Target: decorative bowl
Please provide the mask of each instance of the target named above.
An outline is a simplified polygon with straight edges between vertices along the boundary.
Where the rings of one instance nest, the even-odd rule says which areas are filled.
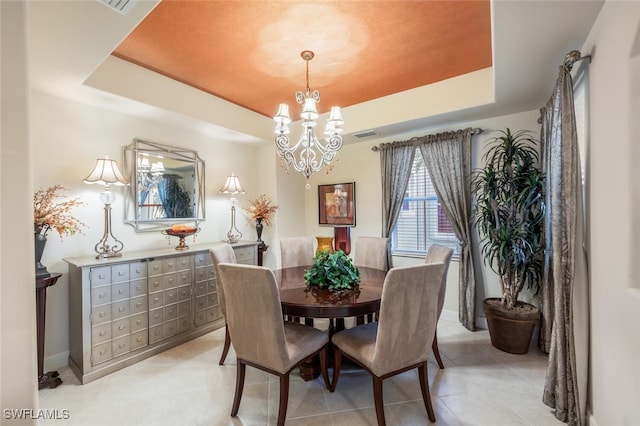
[[[196,234],[199,230],[199,228],[193,227],[186,227],[174,228],[172,227],[160,232],[164,235],[171,236],[179,238],[179,242],[175,249],[178,250],[185,250],[189,248],[185,242],[185,237]]]

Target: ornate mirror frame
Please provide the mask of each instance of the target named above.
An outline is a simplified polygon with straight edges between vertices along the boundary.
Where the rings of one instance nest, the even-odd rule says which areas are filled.
[[[193,223],[197,227],[200,222],[205,220],[205,164],[195,151],[134,138],[133,144],[123,147],[123,167],[130,182],[124,204],[124,222],[134,227],[137,232],[156,231],[168,228],[175,223],[184,224]],[[167,217],[164,200],[150,208],[150,204],[143,205],[141,200],[146,199],[150,193],[149,187],[157,184],[166,176],[173,176],[175,184],[183,199],[187,199],[187,206],[185,216],[175,217]],[[164,174],[166,170],[179,170],[164,166],[179,166],[183,173]],[[193,165],[193,170],[188,166]],[[151,208],[156,208],[152,213]],[[166,186],[164,190],[166,195]]]

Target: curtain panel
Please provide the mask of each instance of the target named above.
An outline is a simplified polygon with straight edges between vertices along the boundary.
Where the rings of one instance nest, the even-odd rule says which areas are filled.
[[[388,238],[387,245],[387,264],[389,268],[393,267],[391,251],[391,241],[390,237],[391,233],[395,227],[399,216],[410,177],[415,153],[415,144],[411,141],[403,141],[401,142],[386,143],[379,146],[380,152],[381,181],[382,187],[382,227],[383,237]]]
[[[469,330],[476,330],[476,286],[474,272],[474,265],[471,247],[471,144],[472,128],[462,130],[434,135],[429,135],[419,139],[418,144],[441,206],[459,241],[461,246],[459,269],[459,321]]]
[[[541,325],[540,348],[550,353],[543,398],[545,404],[555,409],[555,418],[573,425],[584,425],[586,421],[586,410],[588,359],[588,281],[586,253],[584,249],[584,221],[579,154],[574,110],[572,78],[570,72],[574,61],[581,55],[576,50],[568,54],[560,71],[551,99],[541,111],[541,138],[543,149],[543,168],[546,176],[545,265],[542,287],[543,292],[542,311],[544,320]]]

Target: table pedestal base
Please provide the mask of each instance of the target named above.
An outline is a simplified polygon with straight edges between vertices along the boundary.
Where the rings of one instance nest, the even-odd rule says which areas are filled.
[[[300,376],[303,380],[308,381],[312,380],[320,376],[320,364],[318,356],[314,356],[306,359],[301,362],[299,366],[299,372]]]
[[[39,389],[50,388],[55,388],[59,386],[59,385],[63,383],[62,379],[59,377],[59,373],[56,371],[51,371],[38,377],[38,383]]]
[[[319,356],[316,355],[305,359],[299,364],[299,373],[302,379],[306,381],[312,380],[320,376],[321,372]],[[332,336],[337,332],[345,329],[345,325],[344,318],[330,319],[328,332],[329,336],[329,342],[327,346],[327,367],[332,369],[333,363],[333,347],[331,341]],[[307,323],[307,325],[314,325],[312,324]],[[306,323],[309,319],[305,319]]]

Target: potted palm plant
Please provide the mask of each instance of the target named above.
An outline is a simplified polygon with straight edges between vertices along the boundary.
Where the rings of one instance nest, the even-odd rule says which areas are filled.
[[[472,216],[473,222],[480,234],[480,250],[485,264],[499,275],[502,294],[500,298],[488,298],[483,302],[492,344],[497,348],[510,353],[527,353],[533,331],[539,320],[539,309],[518,299],[523,288],[531,288],[535,293],[539,292],[543,262],[543,222],[545,210],[544,201],[544,175],[538,167],[538,144],[529,131],[521,130],[513,133],[508,128],[490,141],[490,147],[483,157],[484,167],[475,171],[472,176],[472,190],[475,200]]]

